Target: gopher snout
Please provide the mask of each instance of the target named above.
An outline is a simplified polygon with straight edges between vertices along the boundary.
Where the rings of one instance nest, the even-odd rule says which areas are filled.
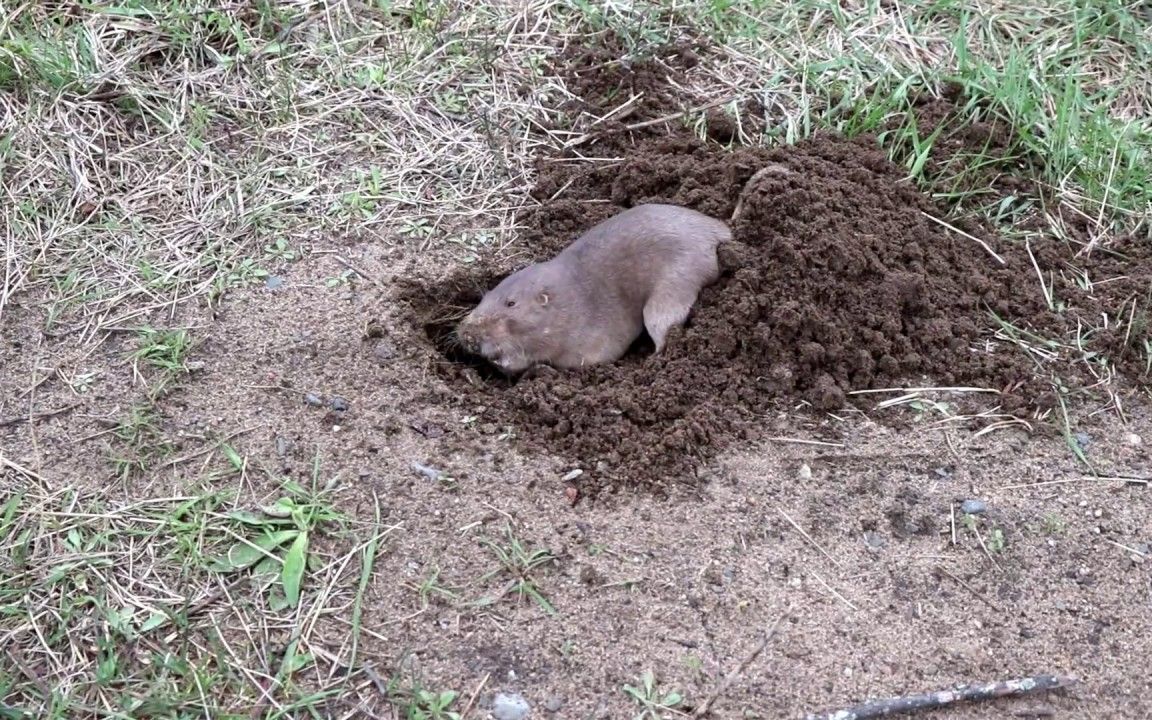
[[[456,330],[457,339],[464,348],[471,352],[478,352],[487,333],[487,323],[483,322],[483,318],[479,318],[471,313],[458,323]]]
[[[457,325],[455,332],[456,337],[461,346],[470,351],[475,351],[479,344],[479,340],[475,332],[475,328],[471,324],[464,321]]]

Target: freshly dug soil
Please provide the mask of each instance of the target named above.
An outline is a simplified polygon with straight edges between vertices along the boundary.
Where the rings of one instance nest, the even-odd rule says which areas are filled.
[[[541,159],[533,195],[542,204],[526,214],[523,242],[529,253],[514,265],[488,264],[436,283],[410,282],[401,294],[429,340],[428,363],[451,391],[431,399],[483,409],[490,428],[514,428],[520,446],[555,453],[582,470],[581,489],[593,493],[607,486],[638,485],[661,488],[676,482],[695,483],[697,465],[736,439],[753,438],[775,408],[800,401],[819,411],[835,411],[858,398],[851,391],[912,386],[976,387],[996,390],[1002,411],[1023,414],[1056,406],[1056,385],[1071,391],[1094,384],[1106,360],[1135,380],[1148,381],[1145,344],[1152,301],[1152,251],[1134,242],[1081,262],[1070,248],[1036,237],[1028,252],[969,222],[950,229],[937,220],[945,212],[909,182],[872,139],[820,136],[790,147],[729,149],[675,130],[656,136],[614,132],[595,145],[595,157],[617,157],[616,162],[582,163]],[[745,208],[732,222],[734,241],[721,249],[722,279],[702,293],[688,326],[671,336],[666,351],[654,357],[642,338],[628,357],[612,365],[510,381],[478,359],[462,354],[452,336],[453,325],[501,276],[529,262],[551,257],[589,227],[624,208],[647,202],[673,202],[728,221],[742,192]],[[604,75],[607,85],[659,83],[648,65],[626,78]],[[943,151],[957,153],[968,136],[986,152],[988,133],[952,134]],[[785,169],[746,185],[756,170],[774,163]],[[604,95],[603,86],[588,86],[588,96]]]

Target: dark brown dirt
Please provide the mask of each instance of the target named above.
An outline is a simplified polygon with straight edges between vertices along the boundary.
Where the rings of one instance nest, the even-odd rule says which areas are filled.
[[[946,213],[909,182],[869,135],[851,139],[823,135],[790,147],[726,149],[664,125],[645,127],[640,135],[611,128],[594,146],[595,156],[618,158],[604,164],[540,161],[534,197],[542,203],[525,217],[527,257],[518,258],[515,267],[550,257],[590,226],[622,209],[647,202],[671,202],[729,220],[741,192],[747,192],[745,211],[733,221],[734,242],[721,250],[723,278],[702,294],[690,322],[656,358],[643,345],[618,364],[510,382],[472,358],[461,356],[452,341],[452,321],[514,266],[491,264],[435,284],[411,283],[400,293],[433,343],[426,357],[450,390],[433,392],[435,401],[483,407],[491,428],[515,427],[522,447],[551,452],[584,469],[582,489],[593,493],[607,486],[638,485],[665,489],[677,482],[693,484],[696,466],[735,440],[755,438],[765,416],[787,403],[804,402],[816,410],[834,411],[859,398],[852,391],[910,386],[980,387],[998,391],[1001,411],[1023,415],[1056,407],[1058,386],[1069,392],[1092,386],[1108,362],[1136,381],[1149,381],[1144,350],[1152,301],[1152,251],[1131,242],[1087,263],[1073,258],[1073,249],[1038,236],[1030,247],[1053,295],[1055,309],[1049,309],[1029,253],[973,222],[957,221],[960,230],[984,240],[1006,263],[1002,265],[976,241],[933,221]],[[665,78],[677,69],[665,64],[611,62],[619,47],[570,55],[573,83],[590,113],[604,113],[628,94],[645,93],[634,120],[660,116],[673,106]],[[935,162],[945,163],[964,152],[1009,147],[1002,132],[992,125],[948,134]],[[925,106],[920,119],[953,122],[948,96]],[[998,168],[994,192],[1024,192],[1029,185],[1004,174],[1008,160]],[[788,169],[745,188],[749,177],[771,162]],[[1081,279],[1110,282],[1085,288]]]
[[[684,37],[667,46],[632,45],[628,39],[611,30],[604,30],[588,38],[589,42],[567,47],[558,53],[550,69],[565,78],[567,88],[576,96],[558,106],[561,113],[556,129],[595,133],[603,137],[650,138],[664,137],[667,133],[666,124],[644,124],[657,118],[672,118],[690,108],[708,105],[709,100],[686,98],[677,87],[689,86],[688,74],[709,56],[712,48],[698,36]],[[716,107],[706,112],[706,132],[709,138],[719,143],[731,143],[738,133],[734,120]],[[764,112],[757,98],[743,101],[742,114],[747,128],[759,127],[757,118]],[[599,143],[599,147],[609,147],[619,151],[620,145]]]
[[[613,484],[667,485],[674,479],[692,481],[691,467],[735,439],[748,437],[781,402],[805,401],[820,411],[843,408],[853,390],[905,386],[972,386],[1000,390],[1002,409],[1021,414],[1053,407],[1052,381],[1017,344],[993,341],[993,314],[1042,337],[1060,339],[1105,311],[1116,313],[1131,299],[1145,314],[1149,303],[1147,275],[1117,280],[1102,297],[1077,290],[1072,278],[1056,283],[1056,295],[1070,305],[1063,314],[1048,311],[1027,253],[982,233],[1008,264],[1002,267],[975,242],[938,226],[924,215],[939,213],[925,196],[907,183],[868,137],[852,141],[823,137],[787,149],[726,151],[687,138],[639,141],[621,164],[575,170],[561,163],[543,168],[535,194],[544,201],[569,184],[560,198],[544,204],[529,220],[526,241],[534,259],[547,258],[589,226],[624,207],[655,200],[683,204],[721,218],[729,217],[744,181],[758,168],[775,161],[792,172],[768,177],[749,190],[747,209],[734,223],[734,243],[722,252],[724,278],[702,294],[692,321],[659,358],[639,352],[615,365],[507,384],[488,370],[478,388],[463,378],[475,376],[467,364],[435,364],[463,403],[486,406],[496,426],[517,426],[522,443],[555,452],[586,470],[585,490]],[[408,290],[416,307],[442,309],[445,296],[459,312],[474,304],[500,274],[489,268],[486,274]],[[1138,323],[1129,337],[1101,331],[1090,341],[1139,375],[1137,346],[1148,334]],[[1049,368],[1071,389],[1092,384],[1087,365],[1072,357]],[[424,317],[441,351],[451,354],[450,322]],[[1058,270],[1067,253],[1054,246],[1034,250],[1046,268]],[[1094,279],[1119,277],[1119,269],[1098,262]],[[1130,269],[1146,258],[1137,254],[1125,262]]]

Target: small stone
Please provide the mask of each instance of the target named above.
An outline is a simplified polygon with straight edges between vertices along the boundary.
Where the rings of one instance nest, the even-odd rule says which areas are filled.
[[[550,696],[544,703],[544,709],[550,713],[556,713],[563,708],[565,702],[564,698],[557,696]]]
[[[265,285],[267,289],[274,290],[282,287],[284,283],[284,279],[279,276],[272,275],[266,278]]]
[[[868,547],[874,550],[882,549],[886,543],[886,539],[881,535],[875,532],[869,531],[865,531],[863,537]]]
[[[438,469],[424,465],[418,462],[411,462],[411,468],[419,474],[433,481],[438,481],[441,477],[443,473]]]
[[[314,393],[307,393],[304,398],[305,403],[309,405],[315,406],[319,406],[323,405],[323,401],[321,397]]]
[[[190,361],[185,364],[186,369],[191,373],[199,371],[205,368],[207,364],[203,361]]]
[[[1086,448],[1090,443],[1092,439],[1090,435],[1084,432],[1077,432],[1073,434],[1076,441],[1082,448]]]
[[[578,478],[584,474],[584,470],[578,468],[572,470],[567,473],[561,478],[562,482],[570,482]]]
[[[804,480],[812,480],[813,475],[811,468],[806,463],[801,465],[798,471],[798,475],[799,479]]]
[[[966,514],[971,515],[976,515],[983,514],[987,509],[987,505],[984,501],[972,499],[964,500],[961,506],[961,511]]]
[[[373,351],[373,355],[380,364],[387,364],[396,357],[396,348],[392,343],[386,340],[381,340],[375,344]]]
[[[333,396],[330,401],[330,407],[337,412],[344,412],[348,410],[349,406],[348,401],[343,398],[338,396]]]
[[[934,473],[941,478],[947,478],[951,476],[951,472],[948,468],[942,467],[938,467],[934,469]]]
[[[1127,445],[1135,447],[1141,446],[1143,442],[1141,436],[1132,432],[1124,433],[1123,440]]]
[[[523,720],[528,717],[530,707],[526,700],[519,695],[510,693],[498,693],[494,698],[492,708],[492,715],[497,720]]]
[[[278,457],[284,457],[291,447],[291,442],[282,436],[277,436],[275,440],[275,451]]]

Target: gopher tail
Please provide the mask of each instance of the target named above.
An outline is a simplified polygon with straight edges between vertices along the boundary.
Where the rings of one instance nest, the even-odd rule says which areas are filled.
[[[728,223],[733,224],[742,214],[745,208],[746,200],[750,192],[759,181],[764,177],[768,175],[785,175],[792,174],[793,171],[785,165],[778,163],[770,163],[753,174],[745,184],[739,195],[736,206]]]

